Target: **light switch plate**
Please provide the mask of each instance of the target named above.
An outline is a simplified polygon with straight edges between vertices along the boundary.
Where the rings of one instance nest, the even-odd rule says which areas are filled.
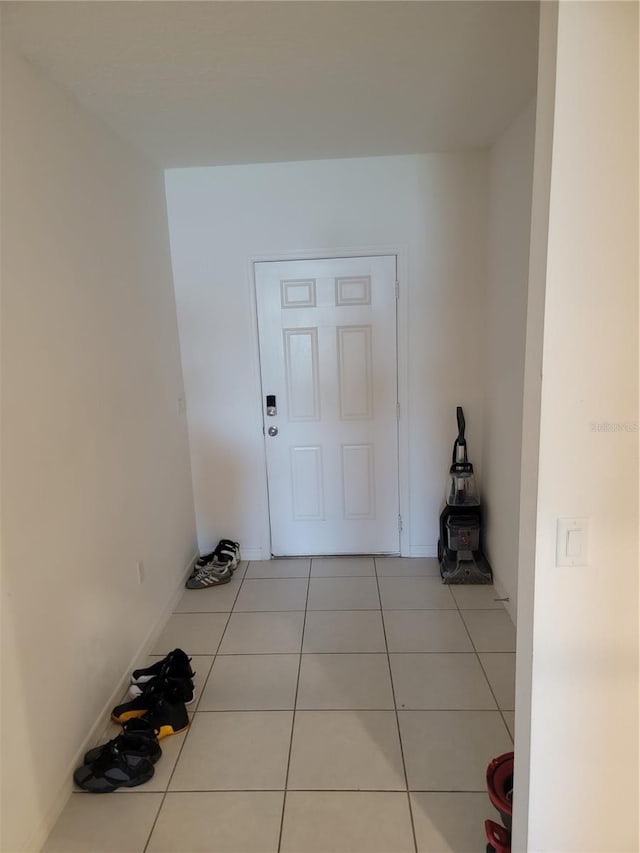
[[[558,518],[557,523],[556,560],[556,566],[588,566],[588,526],[589,518],[582,518]]]

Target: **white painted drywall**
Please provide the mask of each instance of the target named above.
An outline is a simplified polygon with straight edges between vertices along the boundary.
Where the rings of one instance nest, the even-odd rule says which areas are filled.
[[[224,535],[240,540],[245,556],[268,556],[268,517],[256,329],[252,307],[250,258],[319,252],[319,256],[361,247],[364,253],[380,246],[401,248],[401,299],[408,300],[408,393],[404,418],[408,419],[410,508],[402,510],[410,526],[410,553],[435,553],[437,526],[455,434],[455,405],[465,406],[471,457],[480,470],[482,439],[480,344],[484,331],[480,320],[486,270],[487,153],[476,154],[392,157],[198,169],[168,170],[166,180],[172,255],[188,413],[199,545],[206,550]]]
[[[3,45],[2,74],[2,843],[4,851],[39,849],[69,790],[74,759],[134,656],[141,648],[176,590],[196,545],[185,418],[176,407],[182,384],[162,174]],[[144,560],[147,582],[138,585],[137,560]]]
[[[522,441],[520,475],[521,487],[520,500],[518,572],[516,684],[515,771],[513,809],[514,813],[512,847],[516,851],[526,850],[528,837],[529,783],[533,641],[538,472],[540,444],[540,408],[545,291],[549,216],[549,190],[551,181],[557,22],[557,3],[542,3],[540,15],[538,79],[536,102],[534,160],[532,195],[531,228],[522,422]]]
[[[520,734],[520,713],[526,716],[526,692],[518,677],[516,753],[530,759],[527,839],[517,834],[515,850],[544,851],[638,851],[638,835],[638,93],[638,5],[614,2],[558,4],[555,108],[549,99],[537,106],[554,112],[544,307],[539,468],[532,641],[528,646],[532,660],[530,754],[527,748],[528,722]],[[588,566],[556,568],[556,519],[565,517],[588,517],[590,528]],[[532,276],[531,285],[539,289],[540,281]]]
[[[494,572],[494,582],[500,593],[510,599],[506,606],[512,618],[516,619],[522,426],[522,411],[529,263],[535,110],[533,100],[492,147],[490,156],[488,269],[484,329],[485,364],[483,450],[482,454],[484,539],[486,551]]]

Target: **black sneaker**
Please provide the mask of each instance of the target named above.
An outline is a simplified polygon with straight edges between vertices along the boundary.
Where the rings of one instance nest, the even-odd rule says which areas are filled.
[[[88,765],[92,764],[109,751],[112,746],[117,746],[121,752],[126,752],[147,759],[154,765],[161,756],[162,751],[158,743],[157,732],[149,722],[143,718],[133,718],[124,724],[122,733],[115,738],[106,743],[89,750],[84,757],[83,764]]]
[[[161,739],[167,736],[181,732],[187,729],[189,725],[189,717],[184,703],[174,696],[168,695],[158,699],[153,706],[142,719],[149,723],[157,733],[157,738]]]
[[[237,568],[240,558],[240,550],[239,543],[228,539],[221,539],[213,552],[202,556],[196,562],[192,576],[196,574],[198,570],[208,567],[213,566],[220,568],[226,568],[232,572]]]
[[[94,793],[109,793],[120,787],[134,787],[142,784],[152,778],[154,774],[154,767],[150,760],[134,752],[123,751],[120,745],[110,744],[107,750],[93,763],[79,767],[74,773],[74,781],[81,789]]]
[[[158,676],[165,675],[172,678],[194,679],[195,673],[190,666],[191,660],[182,649],[176,648],[163,659],[148,667],[134,670],[131,675],[130,680],[132,684],[143,684]]]
[[[143,716],[156,705],[159,699],[165,697],[172,701],[184,704],[193,701],[194,695],[194,689],[193,682],[189,679],[172,679],[161,677],[157,677],[146,683],[141,694],[137,697],[115,707],[112,712],[112,718],[115,722],[123,724],[132,719]]]

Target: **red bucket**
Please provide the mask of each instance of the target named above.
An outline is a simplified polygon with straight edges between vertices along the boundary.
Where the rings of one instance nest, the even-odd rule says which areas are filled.
[[[510,831],[512,824],[512,798],[514,763],[514,752],[509,752],[497,757],[492,760],[487,769],[486,777],[488,794],[493,805],[499,812],[505,827]]]
[[[487,853],[511,853],[511,838],[510,834],[505,828],[490,820],[485,820],[485,832],[488,843],[487,849]]]

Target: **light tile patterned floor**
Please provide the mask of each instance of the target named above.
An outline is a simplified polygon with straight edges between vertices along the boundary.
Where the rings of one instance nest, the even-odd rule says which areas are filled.
[[[440,583],[435,559],[337,558],[260,561],[242,565],[230,584],[217,589],[186,591],[152,651],[159,656],[180,645],[192,656],[197,679],[190,731],[162,740],[163,755],[149,784],[104,797],[75,792],[43,849],[61,853],[347,853],[473,853],[484,849],[483,820],[496,817],[485,792],[484,772],[491,757],[512,749],[515,655],[515,629],[492,587],[447,587]]]

